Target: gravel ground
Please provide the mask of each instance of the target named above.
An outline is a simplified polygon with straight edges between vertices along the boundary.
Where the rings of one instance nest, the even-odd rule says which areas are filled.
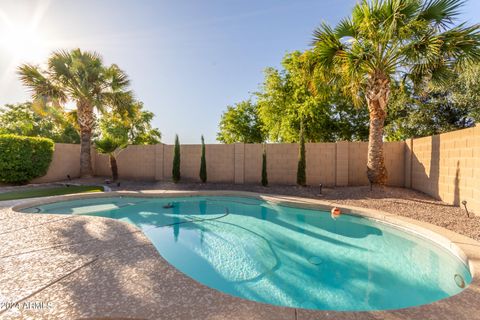
[[[420,192],[404,188],[382,187],[376,187],[371,191],[369,186],[350,187],[323,188],[322,195],[319,195],[319,187],[279,186],[264,187],[257,185],[242,185],[209,183],[205,184],[197,183],[181,183],[175,184],[167,182],[121,181],[119,186],[112,184],[108,185],[115,191],[120,190],[144,190],[148,189],[171,190],[236,190],[314,198],[333,201],[340,204],[376,209],[426,222],[449,229],[456,232],[470,237],[476,240],[480,240],[480,214],[476,217],[471,212],[468,218],[465,209],[444,203]],[[88,184],[102,184],[104,180],[98,178],[69,181],[69,183]],[[4,187],[0,187],[1,193]]]

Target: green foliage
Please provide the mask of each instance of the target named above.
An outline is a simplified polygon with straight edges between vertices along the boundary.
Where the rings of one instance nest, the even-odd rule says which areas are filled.
[[[248,100],[236,104],[233,106],[227,106],[227,110],[222,114],[219,126],[220,132],[217,133],[217,140],[224,143],[233,143],[237,142],[250,143],[261,143],[265,141],[265,136],[262,130],[262,125],[257,112],[257,106]]]
[[[202,134],[201,139],[201,157],[200,170],[199,175],[202,182],[203,183],[205,183],[207,180],[207,176],[206,157],[204,138]]]
[[[262,177],[261,182],[263,186],[268,186],[268,182],[267,167],[267,162],[266,149],[264,145],[262,156]]]
[[[49,108],[62,109],[68,101],[73,101],[76,105],[75,115],[81,137],[80,172],[82,176],[92,176],[92,171],[90,150],[91,145],[92,133],[96,126],[95,111],[102,113],[108,110],[123,111],[131,105],[132,99],[132,92],[128,90],[129,84],[128,76],[115,64],[105,66],[101,57],[97,52],[83,51],[77,48],[72,50],[61,50],[53,52],[50,56],[45,68],[30,64],[23,64],[18,67],[18,74],[23,84],[31,90],[34,104]]]
[[[123,110],[117,110],[103,114],[99,122],[99,127],[101,134],[106,134],[126,140],[129,144],[138,145],[156,144],[161,142],[161,133],[157,128],[153,128],[151,124],[154,114],[149,111],[143,110],[143,104],[144,103],[132,100],[132,102],[124,107]]]
[[[116,137],[108,134],[104,134],[100,139],[95,140],[95,146],[97,151],[101,153],[109,155],[109,159],[113,182],[118,179],[118,172],[117,157],[121,150],[122,150],[127,146],[127,142],[126,137]]]
[[[334,29],[325,23],[314,31],[314,40],[317,70],[327,80],[342,87],[345,94],[350,96],[357,105],[361,105],[367,96],[374,97],[374,92],[379,85],[371,80],[385,79],[389,81],[400,78],[410,82],[416,91],[426,91],[430,85],[446,85],[467,64],[480,59],[480,25],[469,26],[457,23],[459,8],[465,3],[461,0],[379,0],[377,1],[363,1],[356,4],[350,17],[343,19]]]
[[[268,67],[265,71],[265,79],[260,89],[256,94],[258,107],[258,113],[269,141],[281,142],[298,142],[301,120],[303,121],[305,137],[309,142],[328,142],[340,140],[365,140],[368,136],[368,114],[366,110],[354,108],[352,102],[344,96],[340,90],[318,79],[312,71],[312,66],[315,57],[310,50],[303,53],[296,51],[285,56],[282,62],[283,71]]]
[[[58,143],[79,143],[80,139],[75,127],[70,122],[69,114],[60,109],[51,107],[42,109],[30,102],[15,104],[8,104],[0,108],[0,134],[13,134],[25,136],[33,136],[49,138]]]
[[[471,103],[464,104],[455,99],[459,98],[463,100],[464,96],[459,97],[455,81],[450,88],[439,88],[432,90],[426,94],[420,96],[415,94],[412,89],[406,86],[396,86],[392,93],[390,106],[388,112],[387,122],[385,128],[385,139],[388,141],[401,141],[407,139],[438,134],[473,126],[477,120],[476,114],[480,109],[479,105],[475,105],[472,97],[468,98]]]
[[[36,187],[33,189],[19,190],[10,192],[6,192],[0,193],[0,201],[13,200],[40,197],[80,193],[101,192],[105,191],[102,186],[71,186],[60,187],[56,187],[40,188]]]
[[[431,86],[445,85],[468,64],[480,61],[480,25],[467,26],[456,22],[460,7],[464,4],[464,0],[379,0],[371,1],[363,0],[354,6],[351,16],[342,20],[334,29],[325,23],[314,31],[314,44],[316,75],[325,82],[343,88],[343,93],[351,98],[355,105],[360,106],[367,102],[370,113],[370,129],[367,166],[367,175],[370,183],[385,184],[388,177],[383,154],[384,127],[391,88],[396,79],[401,79],[419,93],[427,92]]]
[[[179,138],[177,134],[175,137],[174,153],[172,171],[172,178],[175,184],[179,182],[181,177],[180,170],[180,161],[181,163],[180,154],[180,147]]]
[[[305,141],[303,129],[303,125],[300,130],[299,145],[299,154],[298,158],[297,175],[297,184],[302,186],[306,186],[306,158]]]
[[[130,93],[126,90],[129,85],[128,76],[115,64],[108,66],[104,65],[103,60],[99,54],[95,52],[83,51],[77,48],[72,50],[59,50],[52,53],[49,57],[46,70],[42,69],[38,65],[26,64],[19,66],[18,73],[23,84],[32,89],[32,97],[36,103],[42,103],[57,106],[61,106],[69,100],[76,101],[78,109],[97,108],[100,112],[110,107],[117,108],[122,108],[124,102],[128,100]],[[88,126],[90,123],[81,123],[80,126]],[[81,118],[89,114],[82,114]]]
[[[123,139],[119,138],[109,135],[105,135],[100,139],[95,140],[95,146],[97,151],[103,154],[112,155],[117,151],[121,150],[127,146],[127,142]]]
[[[4,135],[0,135],[0,182],[11,183],[24,183],[46,174],[53,156],[54,144],[52,140],[45,138],[18,136],[17,135],[8,134]]]

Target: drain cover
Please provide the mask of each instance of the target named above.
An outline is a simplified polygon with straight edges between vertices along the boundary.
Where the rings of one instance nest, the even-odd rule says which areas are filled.
[[[454,278],[455,282],[456,283],[458,287],[463,288],[465,288],[465,282],[462,276],[458,274],[455,274]]]
[[[311,264],[318,265],[322,263],[322,259],[320,257],[316,256],[311,256],[308,260]]]

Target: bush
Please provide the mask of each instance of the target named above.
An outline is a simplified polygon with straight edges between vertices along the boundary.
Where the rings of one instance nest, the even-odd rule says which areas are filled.
[[[267,167],[266,148],[264,146],[262,157],[262,178],[261,182],[263,186],[268,186],[267,168]]]
[[[204,183],[207,181],[207,173],[206,162],[205,147],[204,138],[202,134],[201,139],[201,143],[202,149],[201,160],[199,176],[203,184]]]
[[[180,145],[178,135],[176,135],[175,139],[174,154],[172,170],[172,178],[175,183],[177,183],[180,179]]]
[[[54,145],[53,141],[46,138],[19,136],[17,135],[8,134],[4,135],[0,135],[0,182],[11,183],[24,183],[46,174],[53,157]]]
[[[303,125],[300,131],[300,138],[299,155],[298,159],[297,176],[297,184],[302,186],[306,186],[306,168],[305,147],[305,140],[304,136]]]

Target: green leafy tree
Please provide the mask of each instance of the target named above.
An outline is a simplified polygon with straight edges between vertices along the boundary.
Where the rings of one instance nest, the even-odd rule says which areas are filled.
[[[82,176],[92,176],[91,156],[90,152],[91,148],[92,134],[95,127],[95,110],[102,112],[109,108],[119,109],[123,108],[126,100],[130,102],[130,93],[126,92],[129,82],[127,76],[117,65],[105,66],[99,54],[92,52],[82,52],[79,48],[69,51],[64,50],[55,52],[49,57],[46,70],[32,64],[23,64],[17,69],[23,84],[32,90],[32,96],[35,103],[51,106],[59,108],[69,101],[76,102],[76,116],[81,138],[80,171]]]
[[[160,143],[161,139],[161,133],[157,128],[153,128],[151,122],[153,120],[154,114],[149,111],[143,110],[143,103],[136,101],[132,99],[131,103],[127,104],[122,112],[116,111],[107,112],[102,115],[99,121],[99,128],[101,133],[110,135],[116,137],[121,137],[130,144],[135,145],[147,145]]]
[[[112,180],[115,181],[118,179],[118,172],[117,157],[121,150],[123,150],[127,145],[127,141],[124,139],[116,137],[109,135],[105,135],[100,139],[95,140],[95,144],[96,150],[103,154],[109,155],[109,161],[110,167],[112,174]]]
[[[79,143],[80,139],[75,127],[69,121],[69,114],[61,110],[52,108],[47,110],[37,110],[30,102],[15,104],[8,104],[0,108],[0,134],[13,134],[25,136],[32,136],[49,138],[58,143]]]
[[[256,105],[249,100],[245,100],[232,106],[228,106],[226,111],[222,114],[219,127],[219,131],[217,134],[217,140],[224,143],[233,143],[237,142],[250,143],[261,143],[265,141],[265,136],[262,130],[262,124],[257,113]]]
[[[384,123],[387,116],[392,80],[400,78],[411,82],[418,91],[425,90],[431,84],[446,83],[454,74],[468,63],[480,60],[479,40],[479,26],[454,25],[463,0],[436,0],[432,1],[410,0],[364,0],[354,6],[351,18],[343,19],[335,28],[323,23],[314,33],[314,41],[317,69],[322,76],[332,83],[344,88],[345,94],[349,94],[358,106],[365,99],[368,106],[370,121],[367,168],[367,174],[371,184],[385,184],[387,179],[383,150]]]
[[[263,148],[262,157],[262,177],[261,182],[263,186],[268,186],[268,182],[267,165],[266,147],[264,144]]]
[[[179,182],[181,177],[180,170],[180,161],[181,163],[180,154],[180,147],[179,138],[177,134],[175,137],[174,153],[172,171],[172,178],[175,183]]]
[[[454,82],[443,86],[443,90],[451,92],[451,99],[458,107],[467,111],[467,117],[471,119],[477,123],[480,122],[480,63],[476,63],[474,64],[469,64],[465,70],[456,77],[454,77]]]
[[[476,121],[475,114],[480,107],[471,103],[464,104],[456,101],[460,88],[463,84],[457,84],[458,80],[453,80],[448,88],[435,88],[423,95],[416,95],[412,88],[404,85],[402,86],[395,85],[392,89],[391,100],[388,111],[385,128],[385,139],[388,141],[401,141],[406,139],[433,135],[469,127],[473,126]]]
[[[103,113],[100,119],[98,129],[96,133],[95,145],[98,152],[109,155],[110,167],[112,171],[112,178],[115,182],[118,178],[118,171],[117,158],[121,151],[130,144],[152,144],[159,143],[161,135],[158,129],[152,127],[150,123],[153,117],[153,113],[142,110],[143,106],[141,102],[135,101],[131,95],[130,97],[124,96],[125,104],[123,110],[112,111]],[[129,104],[127,100],[130,100]]]
[[[201,139],[201,157],[200,170],[199,175],[202,182],[205,183],[207,180],[207,176],[206,157],[204,138],[202,134]]]
[[[368,136],[368,112],[362,109],[353,108],[352,102],[337,88],[316,77],[313,68],[315,57],[311,51],[300,52],[296,51],[286,55],[282,62],[283,69],[267,68],[265,72],[265,79],[260,89],[256,94],[258,109],[258,113],[268,140],[280,142],[298,142],[300,130],[300,122],[303,121],[305,136],[306,140],[312,142],[327,142],[341,140],[366,140]]]
[[[297,184],[302,186],[306,186],[306,159],[305,140],[303,128],[303,124],[301,127],[299,141],[299,154],[298,158],[297,175]]]

